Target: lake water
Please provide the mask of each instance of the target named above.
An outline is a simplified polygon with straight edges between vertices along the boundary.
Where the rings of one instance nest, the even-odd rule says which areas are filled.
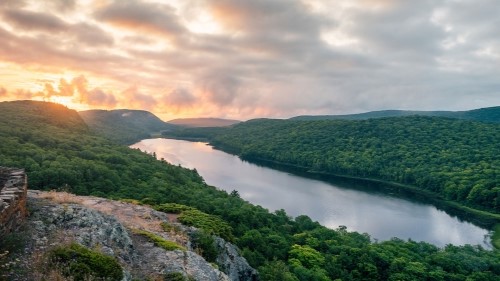
[[[208,184],[227,191],[237,190],[242,198],[252,203],[266,208],[272,211],[283,209],[291,216],[306,215],[328,227],[333,228],[343,225],[349,230],[368,233],[373,239],[387,240],[393,237],[418,241],[425,241],[440,246],[448,244],[460,245],[467,244],[479,244],[490,249],[488,235],[489,231],[451,216],[431,205],[410,201],[384,194],[363,191],[332,183],[303,177],[246,162],[233,155],[214,149],[206,143],[167,139],[147,139],[131,146],[150,153],[155,152],[158,158],[163,158],[169,162],[189,168],[195,168]]]

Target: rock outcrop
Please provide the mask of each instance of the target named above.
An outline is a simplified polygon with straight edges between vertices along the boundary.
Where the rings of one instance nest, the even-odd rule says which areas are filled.
[[[9,233],[16,230],[23,222],[27,214],[26,204],[27,184],[26,173],[21,169],[15,169],[0,167],[0,238]]]
[[[219,266],[221,270],[227,274],[231,280],[253,281],[258,280],[258,274],[256,270],[249,266],[248,262],[239,253],[238,248],[234,245],[225,241],[226,240],[216,237],[215,240],[217,249],[219,254],[217,258],[216,262]]]
[[[161,280],[166,274],[173,273],[181,274],[190,280],[211,281],[248,280],[258,280],[257,271],[250,267],[244,258],[240,256],[237,247],[216,236],[217,247],[219,251],[218,266],[212,265],[206,261],[192,249],[189,234],[197,229],[190,227],[184,226],[176,222],[176,216],[159,212],[147,206],[136,205],[129,203],[88,196],[77,196],[66,193],[33,191],[28,191],[28,205],[31,211],[26,227],[29,232],[29,241],[26,245],[25,254],[21,259],[26,261],[35,260],[33,253],[43,253],[57,245],[74,242],[117,258],[124,271],[124,280]],[[178,250],[168,251],[158,246],[147,237],[140,234],[137,230],[147,231],[157,236],[182,246],[185,250]],[[27,271],[34,264],[26,263]],[[169,225],[171,230],[165,230],[165,225]]]

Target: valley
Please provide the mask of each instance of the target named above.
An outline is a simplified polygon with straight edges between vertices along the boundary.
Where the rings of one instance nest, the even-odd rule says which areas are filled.
[[[264,207],[251,204],[237,192],[228,192],[211,185],[194,169],[187,169],[168,162],[152,151],[148,154],[113,142],[108,135],[102,135],[90,128],[76,112],[58,104],[30,101],[0,102],[0,166],[24,168],[28,176],[29,189],[66,191],[78,195],[88,195],[133,202],[163,209],[173,203],[186,206],[170,209],[185,212],[186,221],[208,230],[210,235],[221,235],[238,245],[242,255],[254,269],[258,269],[260,280],[312,280],[359,279],[362,275],[365,280],[407,279],[440,277],[445,280],[496,280],[500,274],[498,250],[486,249],[481,246],[448,244],[443,247],[424,242],[395,238],[384,241],[373,241],[369,234],[356,232],[343,226],[331,230],[303,214],[293,217],[283,210],[271,212]],[[19,257],[13,250],[2,262]],[[223,133],[236,127],[216,129]],[[264,145],[261,151],[268,151]],[[261,132],[271,132],[268,128]],[[118,132],[127,135],[128,131]]]

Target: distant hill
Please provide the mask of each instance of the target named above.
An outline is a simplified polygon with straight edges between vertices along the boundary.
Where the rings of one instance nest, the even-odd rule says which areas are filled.
[[[63,105],[55,103],[26,100],[24,101],[20,101],[0,102],[0,119],[2,123],[17,122],[21,124],[42,124],[59,128],[70,129],[77,131],[88,131],[88,127],[77,112],[77,111],[70,109]]]
[[[132,143],[141,139],[150,137],[151,133],[164,131],[165,130],[173,130],[175,126],[164,122],[153,114],[147,111],[139,110],[120,109],[118,110],[91,110],[78,112],[80,115],[90,128],[94,132],[118,143]]]
[[[338,115],[304,115],[290,118],[290,120],[363,120],[377,118],[393,117],[412,116],[418,115],[419,116],[425,116],[444,117],[467,120],[486,122],[500,123],[500,106],[494,107],[484,108],[466,111],[418,111],[396,110],[390,110],[374,111],[356,114]]]
[[[230,126],[241,122],[242,121],[228,119],[214,118],[182,118],[178,119],[174,119],[167,122],[167,123],[180,126],[189,127],[221,127]]]

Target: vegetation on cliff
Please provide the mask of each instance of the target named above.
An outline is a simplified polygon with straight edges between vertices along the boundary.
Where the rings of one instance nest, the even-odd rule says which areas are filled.
[[[71,243],[73,244],[58,247],[51,250],[49,254],[52,267],[60,268],[65,276],[73,278],[74,281],[95,280],[122,280],[123,276],[122,268],[115,258],[105,255],[99,252],[90,250],[76,243]]]
[[[66,119],[64,116],[77,116],[75,112],[58,105],[33,102],[0,103],[0,166],[9,166],[25,168],[29,176],[31,188],[44,189],[66,189],[78,194],[89,194],[112,198],[127,198],[141,200],[150,204],[176,203],[193,207],[204,213],[221,218],[230,226],[236,242],[251,265],[259,269],[264,280],[491,280],[500,278],[500,256],[497,250],[489,251],[477,246],[448,246],[442,249],[427,243],[394,239],[385,242],[371,243],[369,235],[346,231],[345,227],[333,231],[304,216],[292,219],[282,209],[272,214],[262,207],[249,204],[234,194],[229,194],[207,185],[195,170],[190,170],[169,164],[145,153],[114,144],[102,138],[90,134],[81,119]],[[268,127],[266,139],[273,140],[276,130]],[[268,152],[269,146],[262,146],[263,153]],[[56,121],[49,116],[63,116]],[[466,124],[461,129],[468,133]],[[287,145],[287,137],[281,144]],[[327,131],[326,137],[333,132]]]

